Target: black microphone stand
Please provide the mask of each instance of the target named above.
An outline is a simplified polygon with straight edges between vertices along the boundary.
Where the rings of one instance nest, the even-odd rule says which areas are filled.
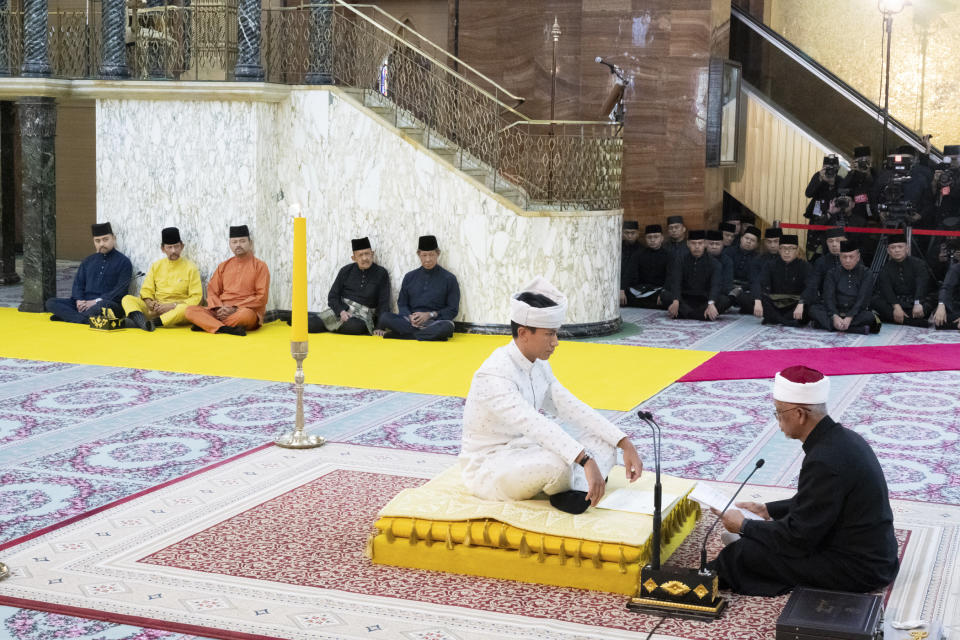
[[[661,448],[661,430],[650,412],[638,411],[638,417],[650,426],[653,434],[655,469],[653,528],[651,539],[651,561],[640,570],[636,595],[628,600],[627,607],[638,612],[661,616],[665,614],[677,617],[711,621],[720,617],[727,601],[719,596],[718,576],[712,571],[702,572],[696,569],[661,566],[662,521]]]

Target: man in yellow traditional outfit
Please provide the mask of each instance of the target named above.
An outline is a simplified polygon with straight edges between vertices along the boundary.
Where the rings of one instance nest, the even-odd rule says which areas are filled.
[[[153,331],[155,327],[164,326],[168,327],[187,323],[185,313],[187,306],[200,304],[203,294],[199,270],[193,262],[181,256],[184,247],[177,227],[167,227],[162,230],[161,249],[166,257],[155,262],[151,265],[140,289],[140,296],[126,295],[121,303],[127,317],[125,321],[127,327],[135,327],[149,331]]]

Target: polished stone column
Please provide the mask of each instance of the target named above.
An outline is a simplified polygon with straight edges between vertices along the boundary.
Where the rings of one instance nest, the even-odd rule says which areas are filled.
[[[101,12],[102,28],[101,62],[99,72],[100,76],[104,78],[125,78],[129,76],[126,55],[126,0],[102,0]]]
[[[16,202],[14,165],[14,149],[15,106],[13,102],[3,101],[0,105],[0,285],[18,283],[21,277],[15,272],[15,210]]]
[[[24,57],[21,74],[27,77],[48,77],[51,73],[48,52],[48,5],[47,0],[24,0],[23,37]]]
[[[56,293],[56,280],[55,139],[57,110],[55,99],[47,97],[24,97],[18,102],[21,142],[21,191],[23,212],[24,248],[23,268],[24,272],[24,284],[23,301],[19,308],[21,311],[42,312],[47,298],[54,297]]]
[[[9,42],[8,38],[9,32],[9,16],[7,12],[9,8],[9,4],[10,0],[0,0],[0,77],[10,76],[11,72],[10,67]]]
[[[334,84],[332,72],[332,29],[333,7],[329,5],[315,5],[310,8],[311,13],[310,34],[310,47],[308,65],[309,65],[305,80],[307,84],[318,85],[325,85]]]
[[[235,79],[241,81],[262,81],[264,77],[264,72],[260,62],[261,54],[261,15],[262,9],[261,0],[240,0],[238,7],[238,57],[235,69]]]

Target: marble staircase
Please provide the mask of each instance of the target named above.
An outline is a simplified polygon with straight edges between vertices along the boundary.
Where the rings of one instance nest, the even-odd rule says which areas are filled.
[[[530,199],[522,187],[506,179],[493,168],[453,142],[438,133],[408,111],[399,107],[387,97],[373,90],[350,87],[342,87],[343,94],[355,104],[378,117],[403,137],[426,149],[438,159],[458,169],[466,178],[483,186],[509,201],[521,209],[538,208]]]

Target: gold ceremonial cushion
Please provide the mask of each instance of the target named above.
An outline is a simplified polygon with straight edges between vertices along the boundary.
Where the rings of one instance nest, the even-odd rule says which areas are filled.
[[[640,567],[649,562],[652,525],[651,516],[595,508],[576,516],[556,511],[546,499],[505,503],[480,500],[471,495],[462,483],[458,464],[417,489],[404,490],[382,509],[367,550],[375,563],[615,592],[634,595]],[[678,478],[662,477],[665,493],[682,496],[664,516],[662,525],[661,560],[668,558],[694,528],[701,512],[697,503],[685,497],[696,483]],[[611,472],[607,492],[627,486],[622,466]],[[648,482],[652,488],[652,473],[629,488],[643,491]]]

